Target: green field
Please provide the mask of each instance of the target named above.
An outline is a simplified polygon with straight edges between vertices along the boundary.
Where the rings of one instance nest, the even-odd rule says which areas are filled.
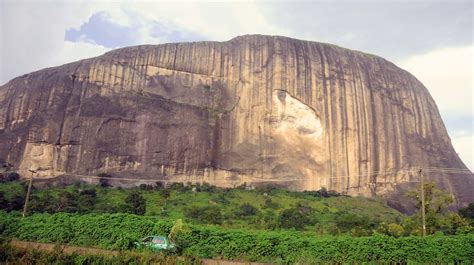
[[[32,190],[27,218],[20,218],[26,189],[26,184],[18,181],[0,183],[0,233],[4,240],[12,239],[49,243],[56,243],[116,250],[133,250],[133,243],[146,235],[167,235],[177,219],[184,220],[184,227],[177,237],[178,249],[165,255],[193,258],[207,258],[267,262],[282,264],[294,263],[311,264],[323,262],[336,263],[382,262],[411,263],[468,263],[474,260],[474,234],[468,220],[441,207],[437,210],[427,209],[428,232],[431,236],[421,237],[419,215],[407,216],[387,206],[383,200],[344,196],[323,190],[311,192],[292,192],[280,189],[268,188],[250,189],[243,187],[232,189],[217,188],[206,184],[185,186],[181,184],[174,184],[166,188],[158,186],[144,186],[128,189],[94,186],[81,184]],[[11,249],[5,244],[0,249],[10,257],[29,255],[28,252]],[[56,258],[67,259],[72,257],[60,255]]]

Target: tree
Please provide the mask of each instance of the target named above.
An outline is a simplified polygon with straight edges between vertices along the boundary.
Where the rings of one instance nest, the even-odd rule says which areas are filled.
[[[137,191],[132,191],[125,199],[125,204],[123,208],[124,208],[125,212],[133,213],[134,214],[141,215],[145,214],[146,210],[146,201],[142,195]]]
[[[437,188],[433,182],[424,184],[425,202],[426,230],[427,234],[433,234],[438,231],[441,231],[448,234],[454,234],[458,230],[469,230],[469,227],[465,227],[468,223],[462,220],[462,218],[457,214],[448,212],[449,205],[454,202],[454,198],[449,193]],[[418,224],[421,224],[421,205],[422,205],[420,192],[417,190],[412,190],[407,193],[408,197],[414,199],[416,203],[417,213],[412,218],[418,219]],[[416,228],[416,229],[421,231],[421,228]]]
[[[405,232],[405,231],[404,227],[396,223],[391,223],[387,225],[386,223],[381,223],[377,229],[377,232],[392,236],[397,237],[398,237],[402,236]]]
[[[186,209],[184,213],[186,217],[194,220],[201,223],[214,224],[222,224],[223,220],[223,217],[219,207],[215,206],[202,206],[200,207],[194,207]]]
[[[237,216],[240,217],[244,217],[256,215],[258,210],[252,205],[248,203],[243,203],[245,204],[241,204],[239,209],[236,213]]]
[[[109,187],[111,186],[109,182],[109,179],[113,177],[113,176],[107,173],[100,173],[97,175],[100,179],[99,180],[99,184],[100,186],[106,188],[104,187]]]
[[[470,224],[474,224],[474,202],[472,203],[470,203],[467,207],[459,209],[458,214],[459,212],[459,215],[467,219],[472,223]]]
[[[73,192],[71,192],[64,190],[59,193],[59,197],[58,198],[55,202],[55,207],[54,211],[57,212],[71,212],[69,213],[77,212],[79,211],[78,202],[78,194]]]
[[[171,193],[169,189],[164,189],[160,191],[161,196],[165,199],[165,201],[170,197]]]
[[[96,190],[93,188],[89,189],[86,189],[79,192],[78,205],[79,203],[79,209],[81,213],[89,212],[94,208],[96,201],[97,193],[96,195]]]
[[[264,205],[261,207],[264,209],[277,209],[281,207],[281,205],[276,202],[273,202],[272,199],[268,198],[264,201]]]
[[[8,201],[5,197],[4,192],[0,192],[0,209],[6,209],[7,207]]]
[[[290,208],[281,212],[279,218],[279,226],[286,229],[293,228],[301,230],[302,229],[309,223],[307,216],[302,213],[299,209],[295,208]]]

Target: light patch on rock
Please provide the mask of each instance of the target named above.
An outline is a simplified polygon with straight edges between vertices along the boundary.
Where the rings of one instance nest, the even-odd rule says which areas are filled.
[[[288,137],[295,134],[310,138],[318,139],[322,138],[323,130],[320,119],[313,109],[292,96],[284,90],[274,90],[272,95],[273,109],[274,110],[271,121],[275,132],[280,133]]]

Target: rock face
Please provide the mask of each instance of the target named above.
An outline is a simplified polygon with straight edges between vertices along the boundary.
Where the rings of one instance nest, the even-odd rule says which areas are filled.
[[[146,179],[157,181],[206,182],[222,186],[269,183],[299,190],[314,190],[322,187],[353,195],[385,195],[397,206],[404,190],[418,183],[417,169],[424,168],[426,177],[456,195],[458,206],[474,200],[474,177],[455,153],[434,101],[426,89],[415,77],[382,58],[326,44],[273,36],[247,35],[224,42],[203,42],[137,46],[115,50],[101,56],[35,72],[14,79],[0,88],[0,159],[12,164],[26,177],[30,168],[38,172],[35,177],[44,178],[65,175],[88,177],[104,172],[125,180]],[[457,168],[452,170],[438,168]]]

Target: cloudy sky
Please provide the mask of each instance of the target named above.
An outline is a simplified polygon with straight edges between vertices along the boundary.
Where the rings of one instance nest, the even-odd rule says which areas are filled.
[[[278,1],[215,1],[211,2],[195,1],[44,1],[0,0],[0,86],[16,76],[46,67],[58,65],[76,60],[99,55],[111,49],[132,45],[204,40],[224,41],[243,34],[260,34],[281,35],[308,40],[326,42],[382,56],[414,74],[426,86],[437,103],[456,150],[470,169],[474,169],[474,146],[473,71],[474,57],[473,34],[473,0],[427,1],[406,0],[392,1]]]

